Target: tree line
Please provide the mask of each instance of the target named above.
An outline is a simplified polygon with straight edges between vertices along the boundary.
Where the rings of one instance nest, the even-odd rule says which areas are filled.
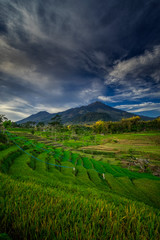
[[[102,134],[109,133],[114,133],[133,132],[147,131],[154,130],[160,130],[160,117],[156,119],[148,121],[144,121],[138,116],[136,116],[134,117],[129,118],[125,119],[120,120],[122,121],[115,122],[109,121],[107,122],[99,120],[94,124],[92,126],[95,133],[104,133]]]
[[[3,128],[15,127],[31,129],[43,130],[45,128],[55,129],[58,131],[74,131],[76,135],[77,134],[80,134],[86,132],[90,132],[103,134],[112,133],[134,132],[160,130],[160,117],[156,119],[148,121],[141,120],[140,116],[135,116],[130,118],[124,119],[121,120],[116,122],[108,121],[104,121],[100,120],[95,123],[90,125],[88,124],[81,125],[79,124],[63,125],[61,120],[61,116],[59,115],[54,116],[48,124],[46,124],[43,122],[35,123],[37,122],[29,121],[27,122],[22,124],[18,124],[7,119],[4,115],[0,115],[0,128],[5,127]]]

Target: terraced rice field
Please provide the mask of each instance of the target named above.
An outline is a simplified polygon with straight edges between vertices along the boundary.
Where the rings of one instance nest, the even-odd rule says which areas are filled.
[[[110,134],[106,135],[105,139],[99,145],[95,146],[87,146],[80,149],[85,153],[91,155],[95,155],[98,160],[111,163],[111,164],[121,166],[136,171],[142,171],[149,172],[156,176],[160,176],[160,132],[156,132],[136,133]]]
[[[86,156],[63,148],[36,142],[34,138],[29,141],[9,133],[10,144],[6,145],[0,144],[0,176],[2,184],[2,196],[1,233],[7,233],[12,239],[158,239],[160,236],[160,216],[159,212],[160,204],[160,179],[152,174],[135,172],[101,161]]]

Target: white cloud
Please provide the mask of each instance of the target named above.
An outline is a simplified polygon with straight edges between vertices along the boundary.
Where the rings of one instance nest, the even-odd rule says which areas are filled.
[[[160,45],[154,47],[152,51],[150,51],[146,50],[143,55],[138,56],[131,58],[127,60],[116,62],[116,63],[113,68],[110,72],[108,76],[106,76],[106,85],[115,83],[120,84],[126,84],[131,83],[131,78],[134,81],[138,80],[146,76],[148,76],[152,77],[155,81],[155,82],[159,82],[159,77],[160,69],[159,71],[160,61]],[[128,78],[127,80],[125,79]]]
[[[38,112],[43,111],[47,111],[50,113],[55,113],[63,111],[68,109],[68,107],[67,106],[61,107],[53,107],[46,105],[41,104],[37,104],[34,106],[32,105],[27,101],[21,98],[16,97],[9,101],[0,101],[0,113],[6,115],[7,117],[13,121],[16,121],[27,117]]]
[[[113,96],[109,97],[103,96],[98,96],[98,99],[106,102],[119,102],[114,100],[114,96],[112,97]]]
[[[113,97],[111,97],[111,101],[122,101],[127,100],[127,101],[131,100],[133,101],[139,99],[145,98],[152,99],[158,99],[160,96],[160,45],[154,47],[152,51],[147,50],[141,55],[131,58],[127,60],[120,60],[115,62],[115,64],[106,77],[105,83],[107,87],[108,86],[114,87],[115,92]]]
[[[39,104],[34,107],[34,111],[35,113],[41,111],[46,111],[50,113],[56,113],[64,111],[68,109],[69,108],[65,106],[63,107],[53,107],[41,104]]]
[[[92,80],[88,88],[83,89],[79,94],[79,96],[82,102],[83,100],[83,103],[87,103],[86,104],[90,102],[90,100],[95,99],[97,99],[99,95],[103,92],[104,87],[102,83],[101,83],[99,79],[92,79]]]
[[[14,77],[16,77],[28,82],[31,84],[35,84],[36,86],[38,83],[38,86],[43,88],[45,83],[46,86],[49,82],[49,80],[48,76],[43,75],[39,72],[38,71],[36,65],[33,64],[31,60],[27,57],[26,53],[11,46],[7,44],[7,41],[5,41],[5,38],[0,38],[0,51],[2,56],[0,60],[0,71],[4,73],[6,73]]]
[[[115,106],[115,108],[122,109],[129,112],[138,113],[146,111],[152,111],[157,110],[155,111],[160,112],[160,103],[148,102],[142,102],[144,103],[136,104],[120,105]]]
[[[8,3],[13,10],[14,8],[14,16],[13,13],[8,16],[7,17],[7,24],[8,30],[14,37],[17,41],[19,40],[16,31],[17,27],[21,27],[29,37],[31,42],[37,42],[37,40],[46,40],[48,39],[48,35],[44,34],[44,33],[41,28],[40,25],[37,13],[37,5],[36,1],[31,1],[33,2],[27,5],[29,6],[26,6],[22,4],[17,4],[12,1],[8,1],[6,0],[6,4]]]
[[[155,91],[151,91],[151,88],[145,87],[144,88],[137,86],[132,86],[125,89],[116,89],[115,94],[112,96],[98,96],[98,99],[103,101],[110,102],[117,102],[128,101],[133,100],[131,101],[136,101],[143,98],[153,99],[160,98],[160,89],[157,85],[157,89],[156,87]]]
[[[30,114],[26,112],[30,109],[34,107],[31,105],[26,101],[17,97],[9,101],[0,101],[0,113],[5,115],[10,119],[14,121],[27,117]]]
[[[32,86],[32,88],[37,89],[44,92],[49,90],[50,94],[54,94],[56,96],[62,95],[62,88],[58,79],[57,79],[53,76],[48,75],[42,72],[40,72],[41,70],[37,65],[33,63],[31,59],[28,58],[27,53],[23,51],[10,46],[5,38],[0,38],[0,55],[3,57],[0,57],[0,71],[3,73],[7,74],[12,77],[20,79],[22,84],[26,85],[28,84]],[[54,87],[50,86],[54,84]]]

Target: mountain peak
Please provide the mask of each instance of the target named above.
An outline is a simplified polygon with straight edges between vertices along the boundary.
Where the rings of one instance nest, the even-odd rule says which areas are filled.
[[[90,123],[94,122],[98,120],[109,121],[118,121],[122,119],[123,118],[129,118],[135,116],[135,114],[129,113],[124,111],[107,105],[99,101],[96,101],[86,106],[79,107],[71,109],[65,110],[67,111],[56,113],[61,115],[62,121],[64,123],[70,124],[71,123]],[[51,114],[45,111],[41,111],[24,119],[17,122],[18,123],[24,123],[28,121],[34,121],[37,123],[42,121],[43,122],[48,123],[55,114]],[[146,119],[146,117],[142,116],[142,120],[143,119],[148,120],[148,118]]]
[[[96,101],[92,103],[85,107],[89,110],[92,111],[96,110],[94,111],[97,111],[104,110],[102,111],[106,110],[105,111],[113,110],[113,108],[99,101]]]
[[[46,111],[41,111],[39,112],[38,112],[34,114],[30,115],[33,116],[45,116],[51,114]]]
[[[103,105],[107,106],[107,105],[99,101],[96,101],[92,103],[87,106],[105,106]]]
[[[36,114],[47,114],[45,113],[49,114],[47,111],[41,111]]]

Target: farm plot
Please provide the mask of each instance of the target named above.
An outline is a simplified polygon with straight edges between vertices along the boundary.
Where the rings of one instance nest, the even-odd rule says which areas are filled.
[[[65,239],[104,239],[111,236],[114,240],[118,235],[118,239],[141,239],[145,236],[146,239],[159,239],[159,234],[160,220],[159,211],[155,208],[160,208],[159,196],[160,182],[159,178],[148,173],[141,173],[130,171],[119,166],[115,166],[71,151],[60,148],[49,148],[44,145],[39,147],[36,142],[25,143],[24,140],[18,138],[9,144],[4,146],[1,143],[0,168],[0,177],[2,181],[3,192],[2,190],[3,206],[1,232],[6,232],[14,239],[18,239],[17,231],[21,235],[23,239],[45,239],[50,239],[54,238]],[[82,227],[85,230],[81,231]]]

